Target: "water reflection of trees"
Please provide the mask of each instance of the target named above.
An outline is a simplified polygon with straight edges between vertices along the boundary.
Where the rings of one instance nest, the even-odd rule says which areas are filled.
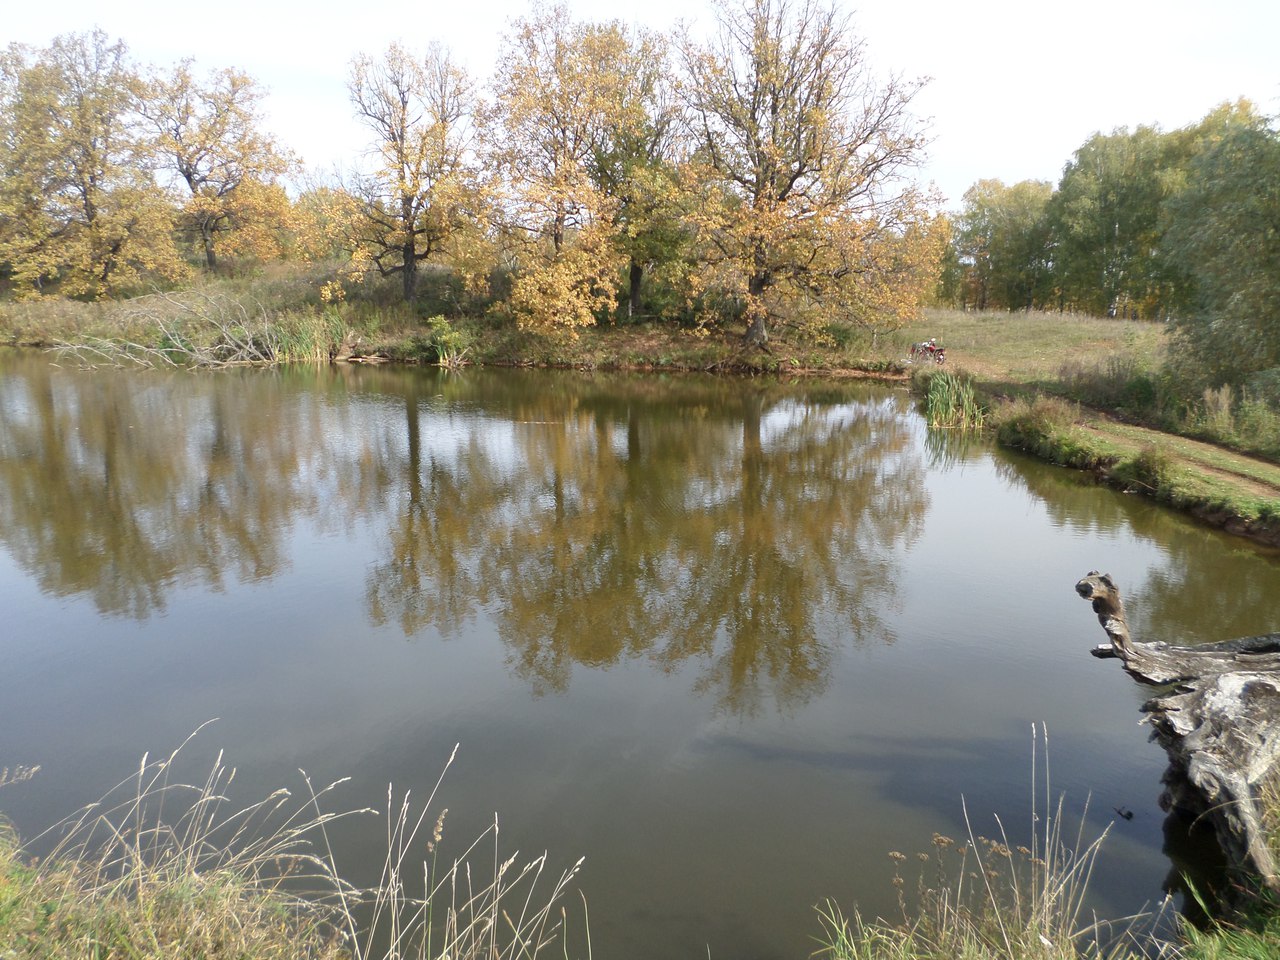
[[[410,390],[405,397],[408,460],[385,558],[369,574],[368,597],[375,621],[395,620],[409,634],[429,625],[448,635],[482,603],[490,605],[515,671],[539,691],[565,689],[575,664],[602,665],[643,657],[667,669],[692,661],[702,665],[698,686],[734,711],[753,711],[765,702],[796,703],[821,689],[832,651],[850,638],[891,637],[878,614],[893,602],[893,576],[888,545],[917,531],[926,506],[921,462],[911,442],[909,423],[891,402],[861,400],[848,393],[815,399],[800,392],[713,381],[672,384],[651,379],[608,382],[542,380],[536,392],[479,375],[452,385],[452,402],[479,404],[509,431],[501,444],[472,441],[441,451],[421,442],[421,431],[449,432]]]
[[[245,372],[203,376],[60,370],[40,358],[7,357],[0,387],[0,542],[46,593],[90,596],[101,612],[143,618],[163,609],[174,588],[271,578],[285,567],[292,530],[301,518],[323,528],[357,524],[371,531],[379,554],[365,573],[369,618],[414,635],[426,628],[454,637],[480,612],[495,622],[514,672],[539,691],[564,690],[575,667],[641,659],[665,670],[695,664],[698,686],[729,710],[750,712],[769,702],[795,704],[821,689],[834,649],[851,641],[893,637],[880,616],[894,604],[893,543],[917,533],[927,504],[922,461],[898,399],[855,387],[814,391],[738,381],[469,373],[452,377],[414,370]]]
[[[1160,546],[1161,565],[1143,572],[1145,581],[1126,583],[1120,570],[1111,570],[1121,581],[1132,622],[1144,639],[1181,643],[1222,640],[1280,630],[1274,598],[1280,595],[1280,555],[1274,550],[1258,546],[1207,527],[1184,515],[1143,498],[1127,497],[1100,486],[1087,476],[1016,457],[1000,461],[1003,474],[1026,487],[1043,502],[1054,524],[1096,531],[1124,531]],[[1106,556],[1096,561],[1106,568]]]
[[[302,479],[309,423],[299,408],[287,424],[262,405],[263,378],[248,377],[231,388],[210,390],[208,381],[193,377],[124,376],[115,371],[62,371],[41,358],[8,359],[0,388],[0,538],[15,559],[49,594],[89,594],[101,612],[141,618],[164,608],[168,591],[192,579],[220,589],[228,575],[243,580],[270,577],[282,564],[279,526],[311,501]]]

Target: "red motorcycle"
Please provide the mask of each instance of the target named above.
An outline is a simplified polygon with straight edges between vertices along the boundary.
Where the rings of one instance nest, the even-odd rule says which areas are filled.
[[[931,360],[940,365],[945,363],[945,349],[932,341],[914,343],[911,348],[910,356],[913,361],[917,359]]]

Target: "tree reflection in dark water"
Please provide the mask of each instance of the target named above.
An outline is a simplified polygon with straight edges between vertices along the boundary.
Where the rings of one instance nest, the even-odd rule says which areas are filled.
[[[887,546],[916,532],[928,503],[907,420],[893,402],[871,402],[848,391],[816,402],[801,390],[708,380],[556,379],[538,394],[488,374],[446,382],[446,395],[509,425],[514,468],[492,449],[473,441],[442,455],[424,452],[419,436],[437,421],[423,413],[413,382],[406,385],[407,461],[404,471],[387,470],[389,500],[400,503],[387,536],[388,555],[369,572],[367,593],[374,621],[396,621],[408,635],[430,626],[448,636],[480,604],[491,604],[514,670],[539,692],[565,690],[575,664],[598,666],[641,657],[666,668],[691,659],[704,665],[698,685],[730,711],[750,713],[771,699],[780,705],[802,701],[821,689],[832,645],[853,639],[892,638],[879,613],[893,604],[894,578]]]
[[[383,531],[381,553],[365,573],[369,618],[413,636],[428,628],[451,637],[482,609],[494,619],[513,671],[539,692],[565,690],[576,664],[598,666],[635,658],[669,670],[686,661],[701,665],[697,685],[728,711],[750,714],[769,702],[797,705],[821,690],[831,652],[841,642],[893,639],[883,617],[896,596],[891,546],[918,533],[927,504],[921,461],[900,401],[854,387],[821,389],[705,378],[523,376],[477,371],[452,376],[413,370],[234,372],[214,376],[62,370],[37,357],[9,356],[0,399],[0,518],[5,546],[47,593],[91,595],[100,612],[142,618],[164,610],[169,593],[182,584],[270,579],[283,571],[289,532],[303,518],[321,525],[361,523]],[[325,404],[330,394],[344,394],[355,403]]]
[[[1001,460],[1001,471],[1037,496],[1057,525],[1091,531],[1122,532],[1160,545],[1160,565],[1140,571],[1111,570],[1124,590],[1126,609],[1136,639],[1187,644],[1218,641],[1280,630],[1280,607],[1274,600],[1280,592],[1280,552],[1193,522],[1182,515],[1143,498],[1100,489],[1090,475],[1053,468],[1021,456],[1009,456]],[[1098,557],[1097,564],[1107,567],[1108,557]]]
[[[89,594],[100,612],[142,618],[164,610],[168,591],[191,580],[219,590],[228,576],[243,580],[272,578],[282,566],[281,528],[300,513],[315,511],[316,501],[302,478],[311,447],[305,407],[276,402],[277,385],[261,376],[237,377],[216,391],[191,376],[61,370],[40,357],[8,357],[0,393],[0,537],[15,559],[49,594]]]

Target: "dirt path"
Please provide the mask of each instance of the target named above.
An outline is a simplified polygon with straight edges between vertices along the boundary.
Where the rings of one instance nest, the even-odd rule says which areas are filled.
[[[1184,481],[1184,490],[1201,505],[1186,507],[1212,524],[1269,543],[1280,544],[1280,529],[1273,523],[1244,519],[1259,516],[1258,503],[1280,505],[1280,465],[1208,443],[1128,423],[1101,411],[1086,408],[1077,428],[1093,437],[1098,447],[1114,451],[1118,458],[1128,458],[1149,447],[1167,456],[1181,475],[1190,475],[1190,481]],[[948,365],[970,374],[998,393],[1002,383],[1014,390],[1023,389],[1042,376],[1051,376],[1051,368],[1062,359],[1029,356],[995,357],[982,351],[948,350]],[[1228,503],[1241,504],[1244,516],[1220,505]],[[1253,501],[1254,507],[1243,507],[1243,501]]]
[[[1125,448],[1127,452],[1135,453],[1147,446],[1151,446],[1221,482],[1258,497],[1280,499],[1280,466],[1250,457],[1207,443],[1121,422],[1102,413],[1092,412],[1093,420],[1081,425],[1087,430]]]

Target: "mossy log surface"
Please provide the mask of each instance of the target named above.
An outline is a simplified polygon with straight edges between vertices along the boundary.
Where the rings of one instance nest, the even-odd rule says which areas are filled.
[[[1129,633],[1119,589],[1109,575],[1092,572],[1076,584],[1077,593],[1089,601],[1111,643],[1093,649],[1094,656],[1121,659],[1125,670],[1137,680],[1166,688],[1141,707],[1156,739],[1169,757],[1160,804],[1165,811],[1177,810],[1209,820],[1233,871],[1255,879],[1273,893],[1280,893],[1280,880],[1276,860],[1269,847],[1258,793],[1280,759],[1280,633],[1188,646],[1133,640]]]

